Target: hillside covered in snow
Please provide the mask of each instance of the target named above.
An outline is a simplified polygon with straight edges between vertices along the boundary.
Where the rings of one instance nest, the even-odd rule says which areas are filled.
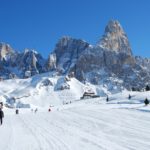
[[[53,73],[47,73],[43,74],[37,75],[27,79],[15,79],[5,80],[0,82],[0,90],[1,88],[0,95],[1,101],[9,106],[13,108],[18,107],[30,107],[33,105],[37,106],[42,107],[53,105],[59,105],[65,103],[71,103],[72,101],[79,100],[82,95],[83,95],[84,91],[85,90],[89,87],[85,85],[80,82],[76,79],[74,78],[70,78],[66,76],[54,76]]]

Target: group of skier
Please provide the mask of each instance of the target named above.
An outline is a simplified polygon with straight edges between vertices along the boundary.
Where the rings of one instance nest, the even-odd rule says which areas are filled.
[[[0,125],[4,124],[3,123],[4,113],[2,109],[3,109],[3,104],[4,103],[0,102]],[[145,106],[146,106],[150,103],[148,99],[146,97],[144,101]],[[35,110],[31,109],[32,113],[34,110],[35,113],[39,110],[36,108]],[[109,101],[109,97],[107,95],[106,99],[107,103]],[[19,109],[16,109],[15,113],[16,111],[16,114],[19,114]],[[131,99],[132,97],[129,93],[128,99]],[[51,112],[51,108],[49,106],[48,111],[49,112]]]
[[[3,123],[4,113],[2,109],[3,109],[3,103],[0,102],[0,125],[4,124]],[[35,110],[31,109],[32,112],[37,113],[38,109],[37,107]],[[15,112],[16,115],[19,114],[19,109],[16,109]],[[51,108],[49,106],[48,111],[49,112],[51,112]]]
[[[144,101],[145,106],[147,106],[150,102],[146,97]],[[109,98],[107,94],[106,101],[107,103],[109,100]],[[131,99],[132,97],[129,93],[128,99]]]
[[[144,101],[145,106],[146,106],[150,103],[148,99],[146,97]],[[132,98],[130,94],[129,93],[128,99],[131,99]]]

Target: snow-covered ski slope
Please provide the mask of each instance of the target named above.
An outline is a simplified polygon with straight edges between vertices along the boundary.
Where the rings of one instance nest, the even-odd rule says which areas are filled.
[[[4,109],[5,114],[4,123],[0,128],[0,149],[3,150],[149,150],[150,144],[150,106],[144,106],[143,101],[145,97],[150,97],[150,92],[137,93],[137,92],[130,93],[132,97],[131,100],[128,100],[128,92],[121,93],[110,96],[110,100],[107,104],[105,98],[90,99],[72,103],[67,105],[63,105],[52,107],[52,111],[50,112],[45,108],[39,108],[38,113],[31,112],[30,109],[20,109],[20,114],[15,116],[15,109]]]

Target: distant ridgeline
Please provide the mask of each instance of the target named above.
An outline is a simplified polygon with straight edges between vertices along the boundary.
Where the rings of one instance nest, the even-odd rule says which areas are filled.
[[[0,43],[0,80],[6,79],[19,78],[27,78],[32,76],[38,74],[46,72],[54,72],[58,75],[69,75],[73,74],[77,79],[84,83],[89,82],[95,85],[102,85],[109,90],[113,90],[117,89],[121,90],[125,88],[129,90],[141,90],[145,88],[150,85],[150,59],[137,56],[133,56],[129,41],[126,34],[118,21],[110,20],[105,29],[103,36],[98,41],[96,45],[91,45],[85,41],[80,39],[76,39],[66,36],[61,38],[56,45],[54,50],[49,55],[47,59],[44,59],[39,53],[34,50],[30,50],[26,49],[22,53],[14,50],[9,44]]]

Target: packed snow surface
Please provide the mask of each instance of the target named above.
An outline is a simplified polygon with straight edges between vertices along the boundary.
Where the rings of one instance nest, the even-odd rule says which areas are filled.
[[[140,92],[142,93],[134,92],[130,93],[132,98],[129,101],[128,96],[129,92],[124,92],[119,94],[109,95],[109,102],[106,102],[106,97],[72,102],[71,104],[65,105],[60,105],[52,107],[50,112],[44,107],[38,108],[37,113],[33,112],[29,109],[20,109],[18,115],[15,115],[15,110],[13,109],[4,108],[5,117],[4,122],[2,126],[0,126],[0,149],[3,150],[149,150],[150,144],[150,106],[144,106],[143,101],[145,97],[150,98],[150,92]]]

